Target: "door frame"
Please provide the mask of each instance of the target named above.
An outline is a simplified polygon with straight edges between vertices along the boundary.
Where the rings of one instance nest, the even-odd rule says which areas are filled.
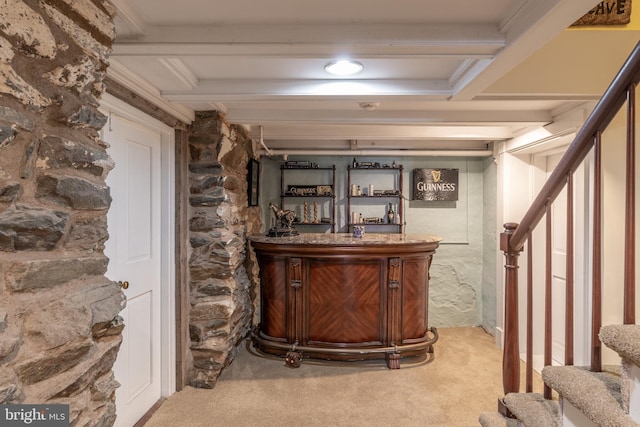
[[[160,346],[161,352],[160,359],[161,395],[166,398],[176,391],[176,357],[175,350],[176,346],[175,285],[175,177],[175,130],[123,101],[105,92],[100,104],[100,110],[108,116],[107,127],[111,124],[110,118],[113,113],[132,122],[160,133],[161,137],[161,174],[160,178],[161,208],[161,244],[161,282],[160,333],[161,339]]]

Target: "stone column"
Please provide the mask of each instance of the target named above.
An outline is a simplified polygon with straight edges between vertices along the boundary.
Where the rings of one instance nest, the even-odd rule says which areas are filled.
[[[113,22],[114,10],[107,1],[73,0],[5,0],[0,7],[0,403],[69,403],[71,425],[111,425],[115,418],[114,390],[117,386],[112,368],[121,340],[122,327],[117,316],[125,303],[121,290],[104,276],[108,261],[102,252],[107,236],[106,214],[111,202],[110,190],[105,184],[105,177],[113,166],[98,132],[107,120],[97,109],[102,92],[107,60],[115,34]]]
[[[237,343],[246,336],[252,323],[254,290],[245,268],[247,227],[256,227],[248,223],[249,211],[247,200],[247,166],[251,144],[245,132],[240,128],[228,125],[218,112],[197,112],[189,137],[189,196],[190,210],[189,233],[190,237],[189,262],[189,286],[191,310],[189,317],[190,347],[193,365],[189,377],[191,386],[212,388],[222,369],[230,363],[235,354]]]

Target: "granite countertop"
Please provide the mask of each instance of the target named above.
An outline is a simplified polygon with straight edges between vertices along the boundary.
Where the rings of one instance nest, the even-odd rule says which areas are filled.
[[[259,235],[252,235],[248,236],[249,240],[254,242],[274,244],[291,244],[314,245],[348,245],[357,246],[397,244],[439,243],[442,239],[441,237],[424,234],[402,234],[380,233],[366,233],[363,237],[359,238],[353,237],[352,233],[301,233],[297,236],[277,237],[269,237],[263,234]]]

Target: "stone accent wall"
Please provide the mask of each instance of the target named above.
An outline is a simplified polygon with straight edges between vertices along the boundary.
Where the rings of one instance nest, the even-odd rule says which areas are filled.
[[[229,126],[218,112],[198,112],[191,128],[189,139],[189,263],[189,295],[191,310],[189,318],[190,349],[192,360],[189,382],[193,386],[205,388],[213,387],[222,369],[232,361],[240,340],[246,336],[252,324],[253,306],[256,278],[255,266],[247,258],[246,234],[249,229],[260,228],[259,213],[249,214],[259,208],[248,208],[247,197],[247,165],[251,150],[251,143],[245,131],[239,127]]]
[[[111,370],[121,341],[122,326],[117,315],[125,303],[121,290],[104,276],[108,261],[102,252],[107,236],[106,214],[112,198],[104,180],[113,165],[97,132],[107,120],[97,109],[102,92],[107,60],[115,34],[112,7],[105,0],[4,0],[0,6],[0,403],[69,403],[71,425],[94,426],[111,425],[115,418],[114,390],[118,385]]]

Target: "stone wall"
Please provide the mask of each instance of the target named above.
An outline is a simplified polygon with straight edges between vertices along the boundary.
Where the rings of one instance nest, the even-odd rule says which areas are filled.
[[[197,387],[212,388],[222,369],[230,363],[235,354],[237,344],[246,336],[252,323],[255,275],[255,264],[247,260],[246,233],[260,227],[259,215],[254,212],[259,208],[248,208],[247,197],[247,165],[251,150],[251,143],[246,134],[241,128],[228,125],[218,112],[198,112],[190,130],[189,141],[189,243],[189,297],[191,308],[189,319],[190,347],[192,362],[189,378],[190,384]]]
[[[112,7],[103,0],[4,0],[0,6],[0,403],[69,403],[72,425],[111,425],[115,417],[114,391],[117,386],[111,369],[120,345],[122,326],[116,317],[125,302],[118,285],[104,278],[108,261],[102,252],[107,236],[106,213],[112,199],[104,180],[113,165],[97,132],[107,120],[97,109],[114,32]]]

